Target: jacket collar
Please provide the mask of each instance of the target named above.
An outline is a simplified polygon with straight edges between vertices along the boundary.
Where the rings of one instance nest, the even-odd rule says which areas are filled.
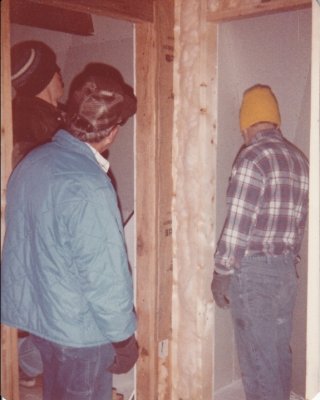
[[[281,132],[280,129],[275,128],[273,129],[267,129],[259,131],[252,140],[251,144],[253,144],[263,139],[269,139],[273,140],[276,139],[281,140],[283,137]]]
[[[76,138],[67,131],[63,129],[61,129],[57,131],[57,132],[53,137],[52,141],[56,143],[57,145],[67,149],[73,152],[75,152],[87,157],[91,159],[96,162],[98,162],[97,161],[93,153],[89,147],[87,146],[85,142],[83,142]]]
[[[108,172],[110,165],[109,161],[102,156],[95,148],[88,143],[86,141],[86,145],[90,148],[94,155],[98,163],[102,169],[105,173],[109,173]]]

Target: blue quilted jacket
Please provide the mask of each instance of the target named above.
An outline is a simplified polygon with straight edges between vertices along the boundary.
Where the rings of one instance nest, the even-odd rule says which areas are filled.
[[[99,166],[90,148],[61,129],[54,137],[52,142],[39,147],[31,152],[15,169],[8,182],[6,214],[6,231],[2,255],[1,316],[2,322],[62,345],[77,347],[85,347],[124,340],[134,333],[136,325],[133,303],[132,280],[128,265],[122,225],[115,192],[110,180]]]

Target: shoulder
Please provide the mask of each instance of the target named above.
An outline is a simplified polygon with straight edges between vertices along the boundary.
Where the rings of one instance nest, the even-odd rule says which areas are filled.
[[[295,145],[291,142],[286,139],[284,139],[284,143],[286,147],[289,154],[293,157],[297,159],[302,164],[307,168],[309,167],[309,161],[306,155]]]
[[[252,145],[245,147],[242,148],[238,154],[236,158],[233,166],[235,169],[246,168],[257,168],[259,163],[259,160],[261,156],[261,153],[262,149],[256,144],[252,144]]]
[[[24,98],[26,97],[16,97],[13,102],[13,120],[14,136],[15,142],[20,142],[29,141],[32,143],[33,147],[51,139],[52,135],[56,132],[63,122],[62,112],[52,105],[45,101],[36,97]]]
[[[88,188],[88,190],[94,190],[94,188],[104,186],[108,179],[99,166],[89,148],[83,143],[73,139],[67,132],[59,131],[61,134],[58,139],[40,146],[31,151],[21,162],[15,170],[13,175],[17,179],[24,181],[31,180],[49,186],[57,185],[56,189],[58,192],[60,185],[66,188],[76,185],[79,187]]]
[[[57,110],[54,106],[43,100],[39,98],[35,97],[27,97],[17,96],[13,101],[13,112],[18,115],[23,114],[27,115],[32,116],[33,114],[38,115],[42,114],[55,115]]]

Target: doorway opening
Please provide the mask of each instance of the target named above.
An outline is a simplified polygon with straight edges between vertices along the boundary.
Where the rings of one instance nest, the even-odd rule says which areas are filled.
[[[219,23],[218,48],[218,124],[216,207],[216,233],[218,238],[225,216],[225,194],[232,163],[243,142],[240,134],[238,113],[243,92],[252,85],[259,83],[271,86],[279,102],[282,121],[281,126],[283,135],[303,151],[307,157],[309,153],[311,70],[311,8],[228,22]],[[215,356],[214,383],[216,393],[215,400],[226,399],[226,391],[233,387],[242,393],[231,393],[232,398],[244,399],[240,382],[240,373],[237,359],[230,314],[218,309],[215,314],[215,327],[214,352]],[[306,231],[300,255],[302,259],[298,267],[300,277],[298,296],[296,303],[292,341],[293,357],[293,374],[292,378],[293,392],[305,396],[306,356],[306,318],[307,294],[308,236]]]

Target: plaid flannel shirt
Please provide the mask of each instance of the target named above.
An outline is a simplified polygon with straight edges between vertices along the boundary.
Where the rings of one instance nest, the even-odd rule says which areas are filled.
[[[250,145],[241,151],[234,163],[227,192],[227,216],[217,247],[214,259],[215,263],[215,269],[218,273],[227,274],[233,273],[234,268],[238,267],[243,256],[274,255],[289,254],[298,255],[303,237],[306,222],[308,205],[308,160],[298,149],[284,138],[278,129],[261,131],[257,134]]]

